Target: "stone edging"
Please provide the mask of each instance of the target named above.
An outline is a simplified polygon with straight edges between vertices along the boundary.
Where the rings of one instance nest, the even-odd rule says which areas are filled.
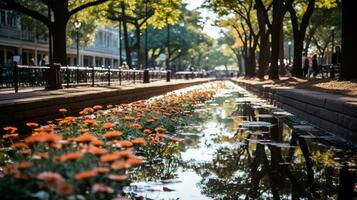
[[[319,92],[283,87],[278,87],[271,85],[255,84],[242,80],[236,80],[232,79],[233,82],[237,84],[256,95],[269,101],[273,104],[284,109],[305,120],[317,126],[322,129],[329,131],[354,143],[357,143],[357,99],[352,97],[346,97],[338,95],[328,94]]]

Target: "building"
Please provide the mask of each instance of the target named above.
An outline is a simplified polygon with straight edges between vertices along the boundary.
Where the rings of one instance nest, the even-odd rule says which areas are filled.
[[[21,15],[12,11],[0,10],[0,66],[8,66],[11,62],[14,55],[20,55],[21,59],[20,64],[26,65],[33,64],[31,60],[34,60],[34,65],[40,65],[41,60],[48,55],[48,34],[46,29],[34,20],[31,20],[31,25],[23,22],[24,16]],[[119,39],[118,30],[106,27],[97,27],[95,35],[95,42],[90,47],[80,48],[79,55],[80,53],[80,60],[79,65],[84,66],[109,67],[107,66],[118,67],[119,59]],[[72,66],[77,64],[77,53],[75,45],[73,46],[67,47],[67,63]],[[41,32],[37,30],[41,28]]]

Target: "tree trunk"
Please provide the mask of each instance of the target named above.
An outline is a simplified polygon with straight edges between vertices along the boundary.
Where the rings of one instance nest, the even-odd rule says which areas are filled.
[[[275,79],[279,79],[279,68],[278,64],[280,47],[280,32],[282,25],[283,19],[286,11],[284,7],[283,1],[278,0],[274,0],[273,3],[273,16],[274,16],[272,24],[272,31],[271,29],[272,37],[271,46],[272,50],[271,55],[271,64],[269,72],[269,78],[274,80]]]
[[[301,35],[297,33],[295,34],[294,35],[294,49],[293,64],[293,68],[292,72],[293,76],[298,77],[302,77],[302,59],[303,43],[303,39],[299,36]]]
[[[138,69],[142,69],[143,63],[141,48],[141,43],[140,28],[139,24],[135,24],[136,40],[137,44],[136,42],[137,60],[137,67]]]
[[[255,48],[251,47],[250,46],[249,51],[247,58],[248,61],[246,67],[247,65],[246,77],[249,77],[250,78],[255,76],[256,63],[255,58],[256,54],[255,53]]]
[[[269,63],[270,50],[269,49],[269,34],[266,30],[266,21],[263,15],[263,11],[262,11],[259,9],[257,9],[258,24],[259,24],[260,37],[259,48],[260,48],[259,55],[258,66],[259,64],[258,74],[258,78],[260,79],[264,79],[266,68],[268,67]]]
[[[129,45],[129,41],[128,32],[127,21],[125,11],[125,3],[123,2],[121,2],[121,7],[123,22],[124,41],[126,56],[126,61],[128,66],[129,64],[129,67],[132,67],[132,62],[131,53]]]
[[[355,54],[357,50],[357,42],[356,37],[357,33],[357,29],[350,24],[355,24],[355,20],[357,16],[357,12],[355,10],[354,1],[348,0],[342,0],[342,57],[341,70],[340,79],[343,80],[357,79],[357,69],[355,63],[356,63]]]
[[[66,66],[67,64],[66,45],[66,26],[67,22],[63,19],[57,19],[52,25],[52,32],[51,30],[53,37],[53,62],[56,63],[61,63],[62,66]],[[55,19],[57,18],[55,15]]]
[[[265,33],[260,36],[260,44],[259,61],[258,60],[259,64],[258,76],[260,79],[264,79],[265,74],[266,70],[269,65],[270,52],[269,45],[269,34],[267,33]]]
[[[279,54],[279,74],[281,75],[285,75],[285,70],[284,66],[285,68],[284,61],[284,31],[282,26],[280,32],[280,36],[279,49],[280,47]]]

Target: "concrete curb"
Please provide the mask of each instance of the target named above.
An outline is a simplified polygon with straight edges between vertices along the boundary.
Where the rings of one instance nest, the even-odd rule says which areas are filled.
[[[273,104],[276,105],[313,124],[336,135],[352,141],[353,143],[357,143],[357,98],[331,94],[314,91],[284,87],[279,87],[272,85],[266,85],[239,80],[232,79],[233,82],[260,97],[269,101]]]

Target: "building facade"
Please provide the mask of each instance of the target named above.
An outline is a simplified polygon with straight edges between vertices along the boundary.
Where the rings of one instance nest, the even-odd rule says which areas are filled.
[[[20,64],[27,65],[40,65],[42,60],[48,56],[48,37],[47,30],[36,30],[36,24],[29,28],[28,29],[21,19],[22,16],[12,11],[0,10],[0,66],[7,66],[11,64],[14,55],[20,55],[21,59]],[[119,37],[118,30],[108,27],[98,27],[96,30],[94,43],[90,47],[79,48],[80,59],[78,64],[81,66],[111,67],[115,68],[119,66]],[[77,55],[76,44],[67,48],[67,64],[71,66],[77,65]],[[34,23],[40,23],[33,20],[31,21]]]

